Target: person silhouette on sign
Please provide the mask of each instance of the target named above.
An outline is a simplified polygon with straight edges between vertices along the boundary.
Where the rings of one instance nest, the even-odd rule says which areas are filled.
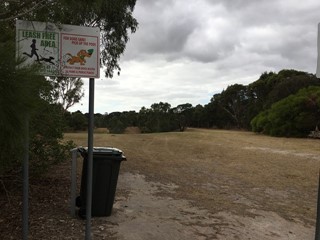
[[[34,54],[37,58],[36,62],[37,60],[39,63],[39,57],[37,53],[38,48],[37,50],[36,45],[36,39],[33,39],[32,42],[31,46],[30,44],[31,50],[31,54],[29,54],[25,52],[23,54],[27,55],[28,57],[32,58]]]

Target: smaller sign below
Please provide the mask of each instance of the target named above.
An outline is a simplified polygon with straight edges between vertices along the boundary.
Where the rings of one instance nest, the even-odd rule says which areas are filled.
[[[37,64],[41,64],[40,74],[46,76],[86,77],[89,78],[99,78],[100,72],[100,53],[99,49],[100,39],[100,32],[99,28],[86,27],[69,25],[56,25],[52,23],[48,23],[31,21],[23,21],[17,20],[16,25],[16,38],[17,56],[26,58],[24,65]]]

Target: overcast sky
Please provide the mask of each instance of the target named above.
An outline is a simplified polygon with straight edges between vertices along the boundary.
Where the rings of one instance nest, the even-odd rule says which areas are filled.
[[[215,93],[219,93],[230,85],[237,83],[246,85],[258,79],[261,74],[266,71],[273,71],[277,72],[283,69],[293,69],[312,73],[316,73],[317,57],[317,26],[320,21],[320,0],[162,0],[137,0],[134,15],[140,24],[136,33],[132,35],[120,63],[122,69],[120,77],[116,75],[111,79],[106,79],[101,72],[101,78],[95,80],[95,113],[133,110],[138,111],[144,106],[149,108],[152,103],[167,102],[173,107],[186,103],[190,103],[194,106],[198,104],[207,104]],[[84,113],[88,112],[88,79],[84,79],[85,95],[81,102],[70,109],[71,112],[79,110]]]

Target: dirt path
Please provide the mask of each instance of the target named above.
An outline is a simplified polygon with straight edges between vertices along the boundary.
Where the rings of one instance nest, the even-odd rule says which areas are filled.
[[[316,140],[302,139],[273,138],[246,132],[198,130],[191,130],[184,133],[151,134],[126,136],[116,135],[108,139],[126,153],[128,160],[121,168],[124,173],[118,187],[128,194],[115,204],[120,207],[117,213],[122,216],[115,220],[113,229],[118,239],[148,239],[148,234],[153,234],[151,238],[166,238],[160,234],[172,234],[173,239],[314,239],[314,233],[318,176],[320,161],[320,142]],[[129,229],[135,229],[137,238],[131,238],[130,230],[126,232],[124,225]],[[145,212],[142,204],[136,209],[138,202],[142,202],[147,206],[155,206],[159,203],[158,207],[148,207]],[[139,223],[143,226],[148,223],[149,228],[138,227]]]
[[[293,240],[310,239],[314,239],[314,228],[304,226],[304,224],[287,221],[274,212],[261,211],[253,209],[248,210],[248,213],[254,214],[254,217],[242,216],[235,215],[230,212],[221,212],[214,214],[206,209],[196,207],[190,201],[183,199],[177,199],[164,196],[173,194],[180,187],[174,184],[165,184],[153,182],[148,182],[143,175],[128,173],[124,173],[120,175],[118,186],[118,193],[112,216],[104,219],[97,219],[95,223],[95,236],[99,239],[107,239],[112,235],[114,239],[125,240],[152,239],[156,240],[171,239],[196,239],[200,240],[219,239],[251,239],[280,240],[289,239]],[[113,227],[109,228],[102,227],[106,224],[104,221]]]

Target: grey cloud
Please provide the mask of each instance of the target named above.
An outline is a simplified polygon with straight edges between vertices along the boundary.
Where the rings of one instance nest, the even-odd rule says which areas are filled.
[[[125,57],[127,59],[133,59],[142,58],[146,55],[166,55],[166,59],[175,59],[181,52],[189,36],[197,26],[197,22],[189,13],[178,8],[174,1],[168,0],[166,1],[151,1],[152,3],[148,2],[147,5],[143,5],[146,1],[142,1],[138,7],[137,5],[137,10],[139,10],[139,16],[138,21],[140,21],[140,26],[136,34],[132,36],[131,40],[128,46]],[[130,48],[130,44],[135,46]]]
[[[181,51],[190,34],[192,33],[193,29],[193,24],[189,19],[186,19],[175,22],[177,23],[162,23],[162,25],[156,25],[150,28],[156,28],[145,33],[143,37],[147,37],[143,42],[143,50],[150,53],[173,54]]]
[[[152,57],[161,55],[166,59],[171,61],[175,59],[184,58],[189,58],[196,61],[207,62],[219,60],[233,54],[236,48],[246,45],[251,45],[247,50],[258,52],[277,50],[277,45],[281,46],[285,38],[280,22],[285,26],[294,23],[302,25],[304,21],[310,21],[309,14],[304,14],[309,8],[303,9],[301,17],[296,18],[297,12],[293,12],[290,2],[288,5],[279,4],[285,1],[262,0],[258,1],[254,0],[230,0],[226,1],[218,0],[214,1],[210,0],[199,1],[191,6],[183,1],[163,0],[154,1],[140,0],[137,7],[141,21],[141,25],[137,33],[133,36],[131,42],[133,47],[130,48],[130,43],[126,54],[125,59],[135,59],[148,56]],[[262,31],[268,27],[278,31],[273,40],[267,37],[263,39],[251,34],[250,29],[256,28]],[[223,26],[219,26],[218,22],[222,18],[225,22]],[[249,43],[243,42],[243,33],[248,34],[244,39]],[[261,41],[268,45],[258,46]],[[294,38],[300,35],[290,35]],[[212,35],[207,33],[211,31]]]
[[[176,0],[138,0],[134,14],[141,25],[136,33],[132,35],[120,63],[122,71],[120,76],[116,76],[110,81],[96,81],[97,87],[97,108],[106,111],[127,109],[144,106],[148,107],[153,103],[161,101],[169,102],[173,106],[187,102],[195,104],[208,102],[213,92],[218,93],[233,83],[246,84],[258,79],[261,74],[266,71],[278,71],[285,68],[291,68],[312,73],[316,70],[317,54],[317,25],[319,21],[320,4],[318,0],[198,0],[194,1]]]

